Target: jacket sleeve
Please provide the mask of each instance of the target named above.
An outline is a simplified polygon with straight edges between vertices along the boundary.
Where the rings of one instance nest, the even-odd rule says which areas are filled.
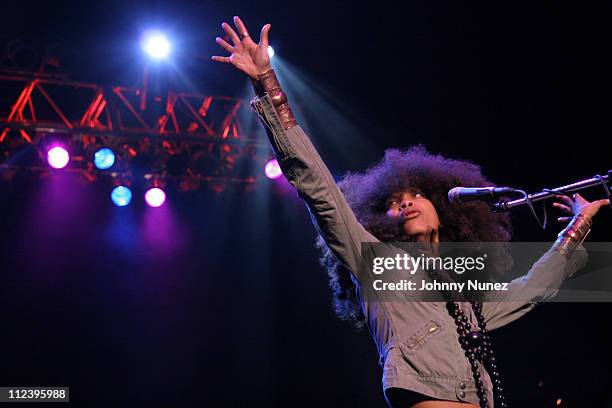
[[[251,104],[257,111],[261,120],[265,125],[267,134],[282,171],[290,184],[296,188],[299,197],[304,200],[310,213],[315,226],[337,258],[359,279],[361,242],[378,242],[378,240],[359,223],[329,171],[306,134],[298,125],[286,130],[282,127],[271,100],[267,94],[260,98],[255,98]]]
[[[585,266],[588,258],[586,250],[580,244],[569,259],[557,251],[549,250],[534,264],[527,274],[513,280],[509,283],[507,292],[497,291],[482,301],[482,312],[488,330],[493,330],[503,326],[521,317],[534,308],[538,302],[550,299],[557,295],[559,289],[565,280],[573,275],[579,269]]]

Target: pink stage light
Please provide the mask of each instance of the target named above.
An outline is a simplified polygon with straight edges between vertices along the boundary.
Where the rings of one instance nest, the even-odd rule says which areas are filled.
[[[265,166],[265,173],[267,177],[271,179],[275,179],[281,176],[282,172],[278,163],[276,159],[271,159]]]
[[[57,146],[50,149],[47,154],[47,160],[50,166],[56,169],[60,169],[66,167],[70,159],[68,151],[62,147]]]
[[[159,207],[164,204],[166,199],[166,195],[164,191],[159,188],[155,187],[148,190],[145,194],[145,200],[148,205],[152,207]]]

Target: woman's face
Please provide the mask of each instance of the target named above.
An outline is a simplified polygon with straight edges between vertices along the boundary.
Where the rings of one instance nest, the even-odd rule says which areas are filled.
[[[402,225],[405,234],[420,241],[438,241],[438,231],[440,224],[439,218],[436,210],[432,202],[419,193],[411,191],[403,191],[394,194],[387,200],[386,205],[387,210],[386,215],[397,220]]]

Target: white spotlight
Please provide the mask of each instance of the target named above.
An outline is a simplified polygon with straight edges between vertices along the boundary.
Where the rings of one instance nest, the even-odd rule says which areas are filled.
[[[268,54],[271,59],[275,54],[274,49],[270,46],[268,46]]]
[[[143,51],[148,54],[151,58],[159,60],[166,58],[170,54],[171,48],[170,42],[164,33],[157,31],[149,31],[144,34],[141,42]]]

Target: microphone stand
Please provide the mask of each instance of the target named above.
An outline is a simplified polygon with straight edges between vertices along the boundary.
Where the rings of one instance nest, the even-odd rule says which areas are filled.
[[[612,170],[609,170],[605,176],[597,175],[592,178],[580,181],[567,185],[551,189],[544,189],[540,192],[533,194],[527,194],[525,193],[523,198],[510,201],[503,201],[501,200],[491,205],[492,212],[505,212],[515,207],[523,205],[528,205],[532,208],[532,203],[535,202],[545,200],[553,197],[558,194],[565,195],[569,193],[583,190],[594,186],[601,185],[605,192],[607,198],[611,199],[611,194],[608,185],[612,180]],[[612,199],[610,204],[612,208]]]

